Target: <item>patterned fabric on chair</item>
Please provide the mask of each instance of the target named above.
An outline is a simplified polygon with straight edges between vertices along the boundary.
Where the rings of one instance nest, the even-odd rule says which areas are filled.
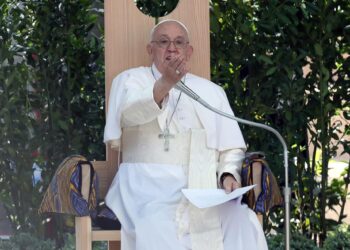
[[[248,206],[257,213],[261,213],[262,214],[268,212],[272,208],[276,206],[280,206],[283,204],[283,200],[278,183],[277,183],[276,179],[268,165],[265,159],[265,156],[261,153],[248,153],[243,163],[241,174],[242,178],[242,186],[254,185],[253,177],[255,169],[256,163],[260,163],[261,171],[261,192],[256,196],[254,190],[251,190],[246,193],[243,198],[243,202],[247,203]]]

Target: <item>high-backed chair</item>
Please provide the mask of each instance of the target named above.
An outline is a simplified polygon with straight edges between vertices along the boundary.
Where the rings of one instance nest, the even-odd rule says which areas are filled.
[[[150,36],[149,32],[155,24],[155,19],[145,15],[138,10],[133,0],[105,0],[105,86],[106,106],[108,104],[110,89],[113,78],[121,72],[132,67],[151,65],[146,50],[146,44],[149,42]],[[210,48],[209,25],[209,1],[199,0],[180,0],[174,11],[166,16],[159,19],[176,19],[184,23],[189,28],[191,44],[194,46],[194,53],[191,59],[191,72],[208,79],[210,78]],[[112,230],[100,230],[92,228],[90,217],[75,217],[76,241],[76,250],[91,250],[92,241],[109,241],[109,249],[120,250],[120,231]],[[98,175],[100,186],[99,197],[105,197],[106,193],[113,178],[117,171],[118,153],[107,147],[107,156],[105,161],[97,161],[93,163],[95,169]],[[106,108],[108,112],[108,105]]]
[[[151,65],[146,50],[146,45],[149,41],[150,37],[149,32],[155,24],[155,19],[144,14],[138,10],[133,0],[105,0],[105,87],[106,105],[108,105],[108,100],[112,80],[116,75],[125,70],[132,67]],[[166,16],[159,19],[176,19],[184,23],[188,28],[190,32],[190,38],[195,50],[194,54],[191,60],[191,70],[193,73],[206,78],[210,78],[210,56],[209,33],[209,1],[197,0],[180,0],[174,11]],[[91,223],[91,217],[75,217],[76,241],[76,250],[91,250],[92,241],[109,241],[109,249],[119,249],[120,241],[120,231],[93,229]],[[100,186],[99,197],[104,197],[114,176],[117,171],[118,153],[107,147],[106,157],[106,161],[97,161],[93,163],[94,167],[97,172]],[[195,52],[200,50],[200,54]],[[106,106],[106,111],[108,111],[108,106]]]

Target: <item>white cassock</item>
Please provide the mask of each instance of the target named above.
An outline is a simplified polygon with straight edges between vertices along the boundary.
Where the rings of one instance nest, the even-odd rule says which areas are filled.
[[[220,177],[225,172],[231,173],[240,183],[240,170],[246,147],[239,127],[236,122],[215,114],[194,101],[176,89],[172,89],[160,109],[153,99],[153,84],[161,75],[154,65],[151,67],[139,67],[122,72],[113,81],[109,102],[109,107],[103,142],[109,143],[114,147],[120,147],[122,152],[122,162],[106,197],[106,203],[117,216],[122,225],[122,250],[240,250],[267,249],[266,241],[261,227],[254,212],[238,200],[232,201],[209,209],[199,209],[187,203],[180,190],[184,188],[217,188]],[[222,88],[207,80],[188,73],[182,81],[212,106],[225,112],[232,114],[226,95]],[[168,140],[164,139],[164,131],[168,128],[171,136]],[[164,150],[168,143],[169,151]]]

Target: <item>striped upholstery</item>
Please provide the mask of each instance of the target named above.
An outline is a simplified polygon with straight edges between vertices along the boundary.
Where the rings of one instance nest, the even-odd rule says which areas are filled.
[[[242,179],[242,186],[253,185],[253,181],[254,163],[260,163],[261,168],[261,191],[257,198],[253,190],[251,190],[244,195],[243,200],[249,207],[257,213],[264,213],[269,212],[270,209],[276,206],[281,206],[283,203],[283,199],[276,179],[268,165],[263,156],[255,154],[251,154],[245,158],[243,163],[241,175]]]
[[[85,157],[78,155],[74,155],[68,157],[62,161],[53,177],[45,194],[39,209],[39,213],[60,213],[69,214],[77,216],[83,216],[90,215],[90,211],[92,211],[96,208],[97,202],[97,192],[98,188],[97,177],[92,165]]]

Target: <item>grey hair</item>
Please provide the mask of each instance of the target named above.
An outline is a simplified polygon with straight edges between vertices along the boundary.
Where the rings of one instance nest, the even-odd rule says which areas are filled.
[[[153,37],[153,36],[155,32],[158,28],[161,25],[165,23],[172,22],[174,22],[181,26],[185,31],[188,37],[189,37],[189,32],[186,26],[181,22],[177,20],[173,19],[166,19],[168,20],[164,20],[160,22],[153,27],[150,32],[150,41],[152,41]]]

